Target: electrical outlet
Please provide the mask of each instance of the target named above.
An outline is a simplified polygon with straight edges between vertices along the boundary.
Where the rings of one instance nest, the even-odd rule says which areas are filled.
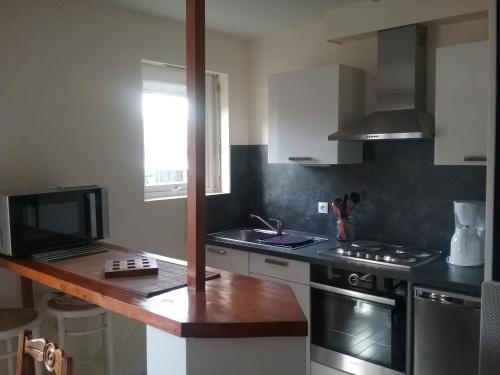
[[[318,213],[323,214],[328,214],[328,202],[318,202]]]

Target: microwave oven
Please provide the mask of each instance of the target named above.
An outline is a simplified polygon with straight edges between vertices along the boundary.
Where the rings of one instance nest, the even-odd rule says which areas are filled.
[[[39,189],[30,189],[7,191],[0,192],[0,254],[15,257],[20,257],[47,251],[83,245],[108,237],[109,228],[108,219],[107,189],[96,185],[88,186],[62,187],[51,187]]]

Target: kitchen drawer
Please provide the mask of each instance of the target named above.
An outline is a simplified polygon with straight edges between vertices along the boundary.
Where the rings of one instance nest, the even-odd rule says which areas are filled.
[[[206,265],[215,268],[231,272],[247,275],[249,274],[249,256],[248,252],[218,246],[208,245],[206,247]]]
[[[250,266],[249,271],[253,273],[294,282],[302,284],[309,285],[309,264],[307,263],[283,258],[253,253],[250,253]]]

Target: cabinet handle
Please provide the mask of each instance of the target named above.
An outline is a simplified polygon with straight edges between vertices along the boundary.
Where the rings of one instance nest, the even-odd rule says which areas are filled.
[[[311,157],[289,157],[289,161],[300,162],[306,161],[310,161],[314,159]]]
[[[466,162],[485,162],[487,161],[487,157],[485,156],[464,156],[463,161]]]
[[[282,261],[269,258],[266,258],[265,261],[265,263],[275,265],[284,267],[288,267],[289,266],[289,262],[285,261]]]
[[[226,255],[226,251],[221,249],[212,248],[208,248],[207,251],[207,252],[218,255]]]

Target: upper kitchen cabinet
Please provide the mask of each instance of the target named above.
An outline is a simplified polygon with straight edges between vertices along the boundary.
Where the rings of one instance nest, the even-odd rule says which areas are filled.
[[[489,57],[488,42],[477,42],[474,43],[438,48],[436,52],[436,99],[435,122],[436,126],[435,145],[435,165],[486,165],[487,143],[489,69]]]
[[[269,163],[296,163],[306,165],[320,165],[362,163],[362,142],[346,142],[328,141],[328,135],[341,127],[346,126],[363,117],[365,108],[364,99],[365,92],[364,71],[359,69],[337,64],[317,67],[303,70],[271,75],[269,79]]]

